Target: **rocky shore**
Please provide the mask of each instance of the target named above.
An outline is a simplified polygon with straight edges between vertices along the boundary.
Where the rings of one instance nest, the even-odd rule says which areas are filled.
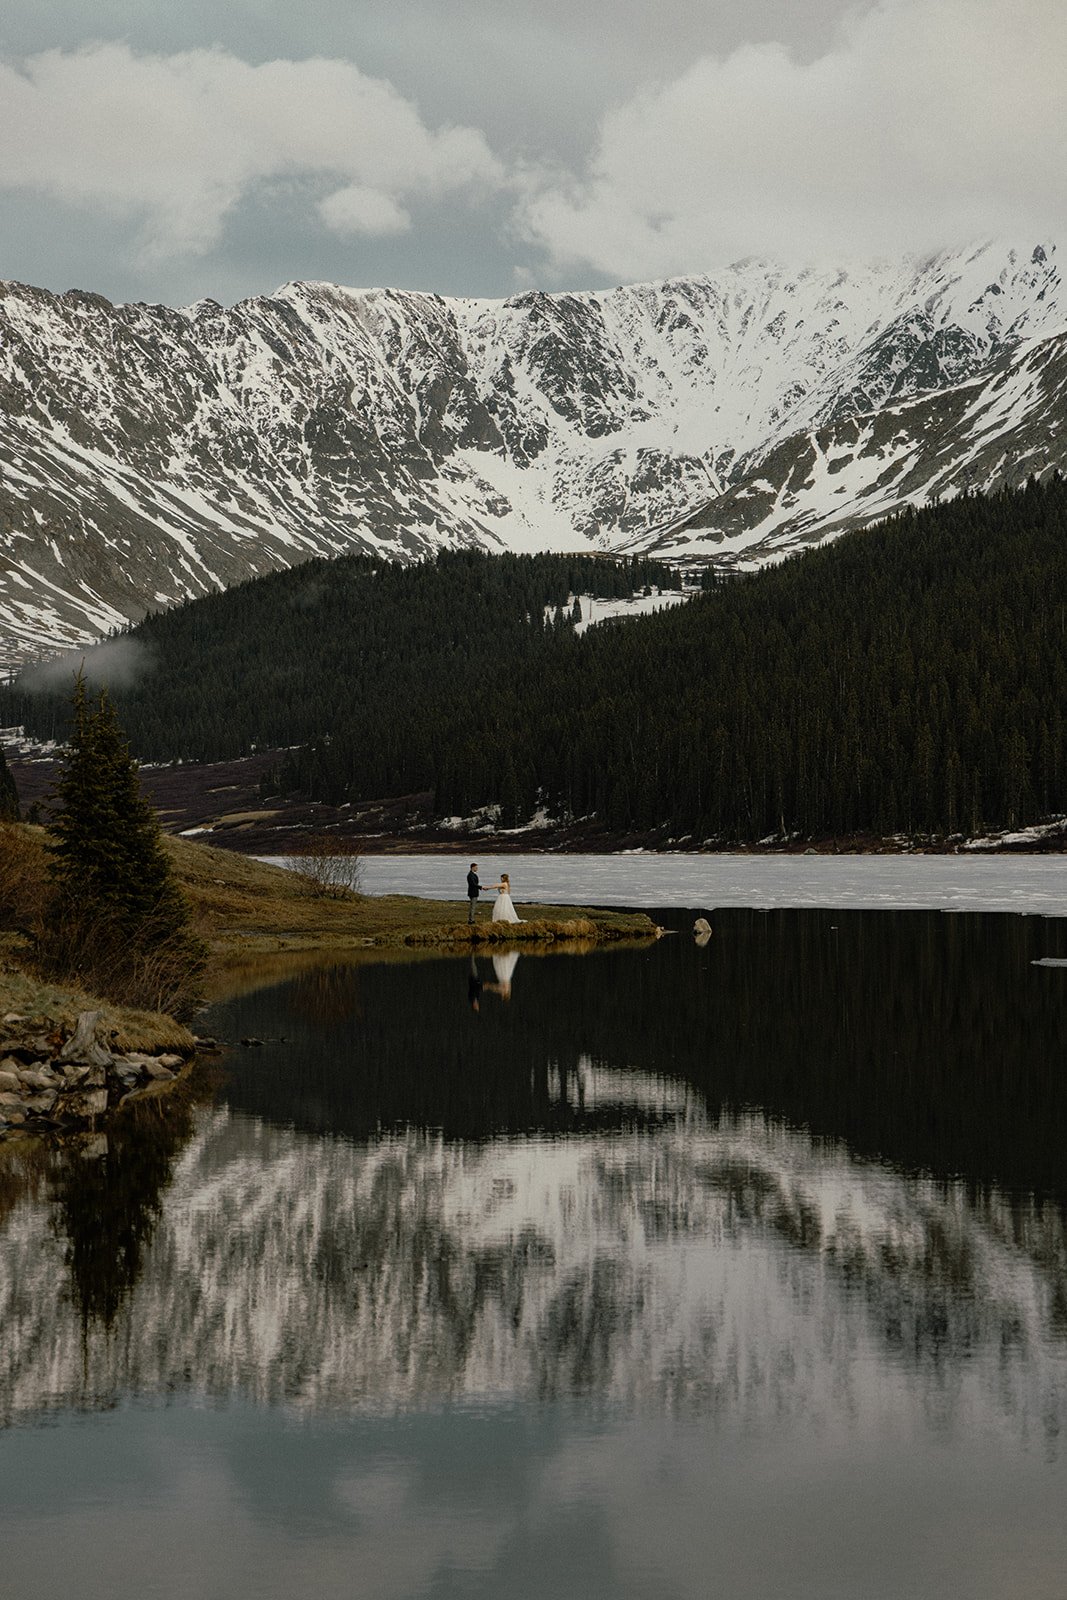
[[[149,1095],[176,1079],[193,1053],[167,1049],[158,1053],[116,1049],[117,1032],[106,1029],[101,1011],[82,1011],[72,1029],[43,1016],[31,1016],[10,1012],[0,1018],[0,1134],[23,1127],[37,1130],[94,1127],[98,1119],[131,1100]]]

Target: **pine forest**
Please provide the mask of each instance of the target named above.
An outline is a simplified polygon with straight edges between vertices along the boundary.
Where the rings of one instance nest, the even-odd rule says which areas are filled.
[[[576,631],[583,596],[609,597],[678,584],[678,575],[652,562],[458,552],[404,568],[361,557],[312,562],[149,618],[125,636],[138,670],[132,687],[111,686],[122,724],[141,759],[212,760],[267,748],[280,750],[274,787],[333,802],[428,792],[437,816],[464,816],[494,804],[504,825],[520,824],[542,807],[554,818],[592,818],[605,828],[699,842],[908,833],[945,836],[1021,826],[1067,810],[1067,484],[1059,476],[987,498],[972,494],[914,511],[749,576],[705,578],[702,593],[668,610]],[[43,736],[61,736],[68,694],[31,693],[18,681],[0,699],[1,718]]]

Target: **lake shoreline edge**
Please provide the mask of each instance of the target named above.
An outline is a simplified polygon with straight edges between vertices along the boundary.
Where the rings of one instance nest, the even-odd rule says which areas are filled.
[[[349,891],[325,896],[297,872],[188,840],[164,840],[177,878],[209,953],[206,988],[215,988],[229,963],[290,954],[373,958],[373,952],[389,954],[500,950],[511,945],[579,950],[611,942],[651,943],[663,932],[646,914],[568,906],[532,905],[518,925],[495,922],[483,915],[469,922],[460,919],[467,903],[410,896],[368,896]],[[194,1068],[202,1050],[213,1051],[214,1041],[201,1040],[187,1025],[165,1012],[138,1011],[82,990],[75,984],[47,984],[34,975],[23,937],[16,930],[0,934],[0,1012],[12,1077],[52,1071],[46,1063],[66,1048],[80,1026],[88,1027],[102,1055],[95,1072],[104,1073],[103,1054],[181,1057],[183,1064],[172,1080],[160,1079],[134,1091],[134,1098],[164,1096]],[[26,1112],[11,1102],[9,1119],[0,1107],[0,1138],[12,1134],[94,1130],[118,1112],[120,1103],[100,1105],[103,1077],[81,1116],[65,1101],[66,1114],[57,1122],[41,1099],[43,1084],[10,1085],[10,1093],[27,1101]],[[28,867],[45,848],[45,830],[18,823]]]

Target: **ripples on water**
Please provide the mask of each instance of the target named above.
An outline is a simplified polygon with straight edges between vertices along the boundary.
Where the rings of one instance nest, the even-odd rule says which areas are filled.
[[[879,913],[722,913],[706,949],[682,934],[643,951],[567,956],[316,969],[218,1006],[210,1022],[227,1036],[285,1040],[234,1054],[221,1085],[110,1137],[49,1151],[13,1146],[0,1168],[0,1455],[19,1595],[51,1594],[76,1581],[79,1594],[702,1595],[976,1595],[1060,1596],[1065,1563],[1067,1372],[1067,1081],[1062,1069],[1063,972],[1031,963],[1067,954],[1065,925],[1036,919]]]

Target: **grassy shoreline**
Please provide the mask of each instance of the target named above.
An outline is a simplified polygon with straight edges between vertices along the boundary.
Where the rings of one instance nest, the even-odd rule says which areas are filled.
[[[467,900],[440,901],[408,896],[327,896],[295,872],[189,840],[167,837],[164,842],[176,876],[192,908],[194,924],[211,952],[206,988],[212,998],[221,998],[228,972],[241,972],[246,986],[258,965],[277,969],[287,956],[370,960],[424,957],[438,951],[493,948],[520,943],[532,951],[589,949],[608,942],[648,942],[659,930],[647,915],[572,906],[522,905],[524,921],[517,926],[494,923],[484,902],[474,925],[467,924]],[[195,1034],[167,1015],[117,1006],[72,987],[39,982],[28,969],[17,933],[0,931],[0,1015],[30,1012],[59,1028],[70,1029],[81,1010],[101,1010],[107,1031],[128,1050],[175,1049],[188,1056],[195,1048]],[[46,834],[42,828],[16,824],[19,870],[27,885],[43,881]]]
[[[192,904],[198,928],[214,953],[283,949],[387,949],[406,945],[450,948],[503,943],[555,942],[576,938],[594,943],[656,936],[656,925],[644,914],[583,907],[522,904],[523,922],[518,925],[492,924],[488,905],[483,901],[474,925],[467,925],[467,900],[442,901],[402,895],[325,897],[297,873],[231,852],[171,837],[165,843],[180,885]]]

